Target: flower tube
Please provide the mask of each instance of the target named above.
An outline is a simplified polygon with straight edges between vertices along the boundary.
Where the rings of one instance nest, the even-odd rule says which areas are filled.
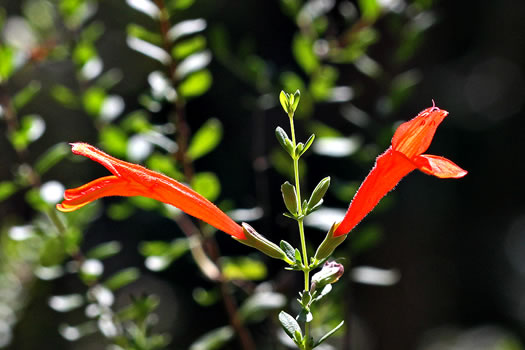
[[[243,228],[236,223],[210,201],[188,187],[169,177],[139,165],[117,159],[86,143],[72,143],[72,153],[87,157],[101,164],[113,174],[113,175],[100,178],[76,188],[65,190],[64,201],[56,206],[58,210],[65,212],[74,211],[93,201],[106,196],[144,196],[175,206],[186,213],[197,218],[234,237],[241,240],[245,239]]]
[[[363,182],[354,197],[343,219],[334,233],[334,237],[346,235],[368,214],[387,193],[393,189],[404,176],[416,169],[439,178],[461,178],[468,173],[448,159],[438,156],[422,154],[428,149],[438,126],[449,113],[434,106],[424,110],[411,120],[400,125],[397,129],[392,139],[391,146],[377,158],[373,168]]]

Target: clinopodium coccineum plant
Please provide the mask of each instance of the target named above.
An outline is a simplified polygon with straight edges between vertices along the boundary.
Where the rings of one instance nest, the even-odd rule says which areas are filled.
[[[313,257],[308,258],[303,221],[305,217],[320,207],[330,183],[329,176],[321,180],[307,200],[302,200],[299,173],[299,160],[316,139],[314,134],[304,143],[295,141],[294,114],[300,99],[300,94],[297,90],[293,95],[281,91],[280,102],[289,118],[291,139],[281,126],[276,129],[277,139],[292,159],[296,184],[285,182],[281,187],[284,203],[288,211],[285,215],[297,221],[300,235],[301,249],[295,248],[284,240],[278,245],[270,241],[246,223],[238,224],[211,202],[185,185],[169,177],[141,166],[117,159],[86,143],[72,143],[73,153],[87,157],[101,164],[109,170],[112,175],[97,179],[77,188],[66,190],[63,202],[57,205],[57,209],[64,212],[76,210],[97,199],[108,196],[145,196],[172,205],[230,235],[239,242],[257,249],[273,258],[280,259],[288,264],[287,269],[301,271],[304,275],[304,290],[298,294],[301,310],[295,318],[282,310],[278,318],[285,332],[301,350],[314,349],[343,325],[344,320],[335,328],[318,339],[313,339],[310,334],[310,324],[313,318],[310,307],[328,293],[344,271],[343,266],[335,261],[328,261],[336,247],[344,241],[349,233],[405,175],[416,169],[439,178],[461,178],[468,173],[447,158],[422,153],[428,149],[438,126],[449,113],[434,105],[420,112],[415,118],[400,125],[394,133],[390,147],[378,157],[374,166],[361,185],[342,220],[333,224]],[[310,277],[310,272],[320,267],[319,271]]]

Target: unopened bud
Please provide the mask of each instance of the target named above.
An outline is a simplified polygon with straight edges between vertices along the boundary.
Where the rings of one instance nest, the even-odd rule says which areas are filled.
[[[329,261],[331,262],[326,262],[323,266],[321,270],[312,276],[311,291],[314,292],[317,288],[321,289],[328,284],[332,284],[338,281],[343,274],[344,273],[344,269],[343,265],[338,263],[334,261]]]
[[[324,240],[318,248],[314,257],[315,261],[320,261],[329,257],[333,252],[337,246],[338,246],[346,239],[347,235],[343,235],[334,237],[334,233],[337,228],[339,224],[335,223],[331,227]]]
[[[260,234],[247,223],[242,223],[242,225],[245,237],[244,239],[240,239],[233,237],[235,239],[239,242],[246,245],[250,246],[256,249],[273,258],[284,260],[289,260],[286,255],[284,251],[277,245],[266,238]]]

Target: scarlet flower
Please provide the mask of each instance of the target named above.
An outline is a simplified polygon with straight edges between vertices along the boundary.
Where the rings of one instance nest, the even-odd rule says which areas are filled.
[[[86,143],[72,143],[72,153],[87,157],[99,163],[108,169],[113,175],[100,178],[76,188],[65,190],[64,201],[56,206],[58,210],[65,212],[73,211],[97,199],[108,196],[142,196],[151,198],[174,206],[190,215],[202,220],[222,231],[229,234],[238,239],[244,240],[245,236],[242,227],[236,223],[210,201],[188,187],[169,177],[145,168],[139,165],[123,161],[113,157]]]
[[[383,196],[393,189],[402,178],[415,169],[418,169],[426,174],[433,175],[439,178],[461,178],[468,173],[448,159],[438,156],[421,154],[428,149],[438,126],[449,113],[434,106],[424,110],[411,120],[400,125],[397,129],[392,139],[391,146],[381,155],[376,160],[375,165],[363,182],[354,197],[342,221],[334,233],[335,238],[349,233],[377,204]]]

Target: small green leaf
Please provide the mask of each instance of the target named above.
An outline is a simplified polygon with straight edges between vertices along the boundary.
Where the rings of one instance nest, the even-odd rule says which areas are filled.
[[[286,132],[281,127],[277,127],[275,131],[275,132],[277,139],[281,145],[292,157],[293,153],[293,145]]]
[[[287,114],[289,113],[289,101],[288,94],[283,91],[281,91],[279,97],[280,102],[282,107]]]
[[[40,90],[41,86],[41,83],[37,81],[32,81],[20,91],[13,97],[13,104],[16,110],[19,110],[32,100],[37,94]]]
[[[112,125],[108,125],[101,130],[100,135],[100,140],[105,150],[109,153],[117,157],[121,158],[126,156],[127,150],[127,145],[128,141],[126,133],[120,128]]]
[[[211,331],[198,338],[189,348],[189,350],[218,350],[222,348],[228,342],[234,337],[235,333],[231,326],[225,326],[218,328]]]
[[[93,116],[99,116],[105,99],[106,99],[106,93],[103,88],[98,87],[94,86],[88,89],[87,89],[82,98],[84,108],[87,113]]]
[[[380,14],[381,10],[381,7],[378,0],[358,0],[359,7],[361,11],[361,14],[362,18],[370,22],[374,22]]]
[[[303,149],[300,155],[304,154],[310,147],[315,139],[315,134],[312,134],[308,139],[305,144]]]
[[[150,31],[142,26],[132,23],[127,26],[127,34],[158,46],[162,46],[162,39],[161,35],[155,32]]]
[[[300,327],[296,320],[292,316],[287,313],[283,311],[282,310],[279,314],[279,320],[283,329],[290,338],[294,339],[296,333],[297,331],[302,339],[302,332]]]
[[[341,321],[336,327],[327,333],[316,342],[313,347],[314,348],[318,346],[327,339],[331,336],[338,330],[343,326],[344,322],[345,321]]]
[[[293,247],[287,242],[283,240],[281,240],[280,245],[281,249],[285,252],[286,255],[290,260],[295,261],[295,251]]]
[[[291,108],[294,113],[296,110],[300,100],[300,91],[298,90],[297,89],[293,95],[290,95],[294,98],[290,100],[292,101],[291,105]]]
[[[14,61],[15,53],[14,49],[8,46],[4,46],[0,45],[0,83],[7,81],[10,77],[14,70]]]
[[[315,53],[313,47],[314,44],[312,40],[306,36],[298,34],[293,38],[292,48],[295,59],[305,72],[309,74],[319,67],[319,59]]]
[[[266,315],[270,311],[284,307],[286,304],[286,298],[283,294],[267,291],[269,292],[257,292],[246,299],[239,309],[239,314],[244,322],[254,322],[261,321]]]
[[[121,244],[117,241],[109,241],[111,242],[106,242],[98,245],[93,248],[86,253],[86,258],[97,259],[102,260],[110,257],[120,252],[121,248]]]
[[[70,147],[65,143],[58,143],[50,148],[41,156],[36,160],[34,168],[39,175],[42,175],[59,162],[66,156],[70,153]]]
[[[2,181],[4,182],[0,182],[0,201],[2,201],[8,198],[18,190],[18,187],[13,182],[9,181]]]
[[[67,87],[63,85],[58,84],[51,87],[51,94],[54,99],[58,102],[64,106],[68,108],[74,108],[78,105],[78,100],[76,96],[72,91],[72,90]]]
[[[178,60],[182,60],[190,55],[203,50],[206,48],[206,40],[204,36],[198,35],[199,36],[192,37],[178,43],[174,46],[171,53],[174,59]]]
[[[191,182],[191,186],[194,190],[202,195],[209,200],[212,201],[216,200],[220,194],[221,190],[221,186],[220,182],[218,178],[214,173],[210,172],[202,172],[194,175]]]
[[[308,202],[308,208],[313,208],[322,200],[328,189],[330,185],[330,177],[326,177],[320,181],[312,193]]]
[[[297,215],[298,209],[297,199],[297,195],[295,187],[287,181],[281,186],[281,190],[283,198],[285,205],[289,212],[293,215]]]
[[[135,281],[140,277],[140,273],[138,269],[131,267],[132,268],[127,268],[120,271],[116,273],[107,279],[104,283],[106,287],[113,291],[117,290]]]
[[[301,254],[299,250],[299,249],[296,248],[295,251],[295,260],[297,264],[302,264],[302,259]]]
[[[204,125],[199,128],[193,137],[189,145],[187,154],[194,160],[199,158],[205,155],[213,150],[219,143],[222,138],[223,133],[222,129],[222,125],[218,119],[213,118],[204,123]]]
[[[248,257],[239,257],[235,258],[229,257],[225,257],[222,261],[222,270],[224,277],[230,280],[245,280],[250,281],[261,280],[266,278],[267,272],[266,265],[262,261],[258,260]]]
[[[184,97],[189,98],[199,96],[205,93],[210,87],[212,83],[212,77],[211,73],[207,70],[202,70],[189,75],[179,84],[178,92]]]

